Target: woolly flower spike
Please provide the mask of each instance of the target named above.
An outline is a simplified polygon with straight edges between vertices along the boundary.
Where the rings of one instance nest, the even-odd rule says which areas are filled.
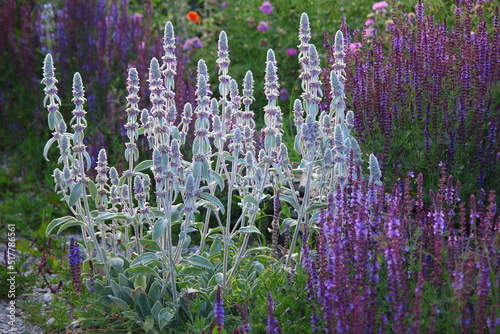
[[[81,77],[78,72],[74,74],[73,83],[73,96],[74,96],[72,100],[75,105],[75,109],[73,111],[74,116],[71,122],[76,121],[72,126],[74,132],[73,139],[73,152],[78,155],[82,154],[86,161],[86,168],[89,169],[91,165],[91,160],[89,155],[83,142],[84,136],[84,131],[86,127],[86,121],[84,117],[86,113],[83,108],[83,105],[85,101],[84,94],[84,89]],[[77,171],[76,165],[74,168],[75,172]]]
[[[354,127],[354,112],[351,110],[349,110],[346,115],[346,119],[345,122],[347,127],[349,131],[352,131]]]
[[[174,76],[176,75],[176,67],[177,65],[175,51],[176,53],[176,49],[175,40],[173,27],[170,21],[165,24],[164,44],[163,48],[165,52],[164,56],[162,57],[163,63],[161,69],[164,76],[165,86],[167,92],[166,97],[171,101],[170,105],[173,101],[174,95],[173,91],[175,86]]]
[[[78,118],[79,117],[84,117],[86,113],[85,113],[81,107],[85,102],[86,98],[85,100],[84,93],[85,93],[82,81],[81,75],[77,72],[74,74],[73,83],[73,97],[72,101],[75,105],[77,107],[73,112],[74,116]]]
[[[82,252],[79,245],[76,241],[75,238],[71,238],[69,248],[68,259],[72,281],[75,288],[75,291],[80,292],[82,291],[81,274],[82,256]]]
[[[127,90],[129,95],[127,97],[127,101],[129,105],[136,105],[140,100],[140,99],[137,94],[139,91],[139,77],[136,68],[131,67],[128,72],[127,85]],[[132,111],[134,115],[138,115],[139,111],[137,108],[137,110],[133,109],[134,110],[126,111],[130,114]]]
[[[333,68],[336,72],[337,75],[342,82],[346,80],[345,65],[346,67],[344,60],[345,55],[344,46],[344,42],[343,33],[339,30],[336,34],[335,36],[334,53],[335,62],[333,66]]]
[[[331,118],[335,117],[335,124],[343,124],[345,117],[344,110],[345,112],[345,100],[344,85],[339,78],[336,73],[333,69],[330,73],[330,83],[331,87],[332,101],[330,107],[330,116]]]
[[[294,101],[293,109],[294,121],[294,125],[299,129],[301,128],[303,123],[304,123],[303,115],[303,111],[302,104],[299,98]]]
[[[373,182],[378,185],[381,185],[382,183],[380,180],[382,176],[378,161],[374,154],[371,154],[369,159],[369,163],[370,175],[369,182],[371,183]]]
[[[242,92],[244,97],[243,98],[243,102],[245,106],[245,111],[249,111],[249,107],[253,100],[255,100],[253,96],[253,90],[254,84],[253,75],[251,71],[250,70],[246,72],[243,83],[243,88]]]
[[[192,117],[192,107],[191,103],[187,102],[184,106],[184,108],[181,121],[182,125],[181,131],[180,134],[180,138],[181,144],[185,144],[186,137],[189,130],[189,125],[191,121]]]
[[[55,84],[58,82],[55,77],[54,72],[53,59],[51,54],[47,54],[44,63],[43,70],[43,74],[44,78],[41,82],[47,86],[43,89],[46,95],[43,102],[45,107],[47,107],[49,113],[48,118],[48,122],[50,130],[54,130],[58,119],[62,119],[62,116],[59,112],[59,105],[61,105],[61,101],[57,94],[58,90]],[[49,101],[47,106],[47,100]]]
[[[165,26],[164,39],[164,51],[175,52],[175,41],[174,31],[172,23],[168,21]],[[174,48],[172,50],[172,44]]]
[[[229,57],[227,34],[222,30],[219,36],[218,47],[218,56],[217,63],[219,67],[218,71],[220,84],[219,87],[219,91],[223,99],[229,91],[229,86],[230,78],[228,74],[228,70],[230,62]]]
[[[299,52],[300,50],[299,56],[299,60],[301,59],[308,50],[309,46],[309,42],[311,38],[309,19],[306,13],[302,13],[300,21],[299,35],[300,45],[298,46]]]
[[[265,80],[265,84],[264,86],[266,97],[269,101],[273,100],[277,100],[279,96],[279,88],[277,72],[276,65],[275,56],[273,50],[269,49],[267,55],[266,71]]]
[[[223,306],[224,304],[221,297],[221,288],[219,284],[217,287],[215,306],[214,304],[214,315],[216,324],[215,325],[215,329],[212,333],[223,333],[224,331],[224,310]]]

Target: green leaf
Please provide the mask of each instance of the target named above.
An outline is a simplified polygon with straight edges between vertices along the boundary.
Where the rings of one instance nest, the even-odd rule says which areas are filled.
[[[154,241],[158,241],[163,234],[165,232],[168,221],[165,219],[158,219],[155,224],[153,228],[152,239]]]
[[[58,235],[65,230],[70,227],[77,226],[85,226],[85,223],[84,223],[80,221],[70,221],[65,223],[60,226],[57,232]]]
[[[144,170],[152,167],[153,165],[153,161],[151,160],[145,160],[140,163],[134,168],[134,172],[136,172]]]
[[[47,236],[49,236],[53,229],[57,227],[57,226],[66,222],[70,220],[75,221],[76,221],[74,217],[70,216],[66,216],[62,217],[52,220],[47,226],[45,234]]]
[[[76,183],[71,191],[69,199],[68,204],[70,207],[74,206],[79,199],[80,199],[82,191],[82,183],[80,182],[78,183]]]
[[[210,249],[209,254],[212,255],[218,254],[221,252],[222,246],[221,240],[222,236],[221,235],[217,235],[214,239]]]
[[[145,319],[145,321],[143,327],[144,331],[147,333],[153,329],[155,321],[153,316],[151,315],[147,315]]]
[[[261,232],[254,226],[247,226],[240,228],[238,231],[241,233],[254,233],[261,234]]]
[[[301,169],[303,169],[309,166],[315,162],[313,161],[308,161],[304,159],[303,158],[298,168]]]
[[[108,260],[112,267],[119,273],[123,271],[123,267],[124,263],[123,259],[119,257],[110,257]]]
[[[194,254],[189,257],[182,259],[196,266],[202,267],[204,268],[213,270],[214,268],[211,262],[207,259],[201,256]]]
[[[254,196],[250,195],[248,195],[243,198],[243,203],[251,203],[257,206],[257,201]]]
[[[201,197],[218,206],[221,211],[222,215],[223,214],[225,213],[225,209],[223,204],[221,203],[219,199],[218,199],[214,196],[208,193],[203,193],[202,192]]]
[[[144,266],[135,266],[137,267],[132,267],[126,270],[127,274],[144,275],[156,275],[157,277],[157,273],[151,268]]]
[[[287,218],[285,219],[284,219],[279,228],[279,233],[282,234],[286,231],[287,227],[297,226],[297,220],[291,218]]]
[[[157,255],[156,254],[151,252],[147,252],[140,255],[132,261],[131,265],[129,266],[134,267],[139,265],[143,265],[148,263],[159,259]]]
[[[92,180],[89,180],[88,184],[87,182],[87,187],[89,190],[91,197],[95,200],[97,196],[97,188],[95,184]]]
[[[277,164],[273,162],[272,165],[278,174],[281,179],[285,179],[280,166]]]
[[[317,210],[322,208],[326,208],[328,205],[326,203],[316,202],[312,204],[307,208],[306,213],[310,213]]]
[[[282,194],[280,196],[280,200],[290,204],[291,205],[298,211],[299,211],[299,206],[297,202],[296,203],[295,198],[290,195]]]
[[[122,299],[112,295],[108,295],[107,297],[111,299],[113,301],[112,304],[114,304],[118,307],[125,311],[128,309],[128,304]],[[108,306],[110,306],[109,304]]]
[[[55,139],[54,138],[50,138],[47,142],[44,148],[43,152],[43,156],[48,162],[49,160],[47,157],[47,155],[48,151],[52,145],[55,141]]]
[[[174,317],[174,314],[170,313],[167,309],[163,308],[159,313],[158,315],[159,321],[159,329],[161,330],[171,322]]]
[[[212,179],[216,181],[221,191],[222,190],[224,189],[224,181],[220,175],[214,172],[212,174],[211,172]]]

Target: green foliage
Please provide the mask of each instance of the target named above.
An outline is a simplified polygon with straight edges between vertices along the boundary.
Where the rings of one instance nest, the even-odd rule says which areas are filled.
[[[28,300],[22,303],[21,306],[25,313],[26,320],[34,325],[42,328],[46,333],[53,332],[58,332],[66,329],[69,323],[68,305],[64,299],[57,296],[46,306],[41,303],[38,303],[31,300]]]

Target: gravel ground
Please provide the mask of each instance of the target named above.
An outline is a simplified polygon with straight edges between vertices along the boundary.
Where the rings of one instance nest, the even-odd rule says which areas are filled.
[[[53,301],[54,295],[47,287],[33,287],[29,293],[17,295],[15,299],[0,299],[0,334],[4,333],[29,334],[44,334],[43,329],[28,322],[26,318],[26,314],[22,304],[29,301],[35,304],[42,303],[42,309],[46,309]],[[84,333],[78,329],[77,323],[70,323],[67,328],[59,332],[50,332],[53,334],[71,334]],[[40,260],[34,257],[29,257],[22,265],[24,274],[30,273],[32,266]],[[0,243],[0,254],[4,254],[6,243]],[[1,282],[1,289],[8,289],[8,282]],[[58,275],[47,275],[48,280],[56,279]],[[48,318],[46,324],[49,325],[56,320],[52,318]],[[71,317],[73,311],[68,305],[68,313]],[[16,250],[16,260],[19,259],[19,252]],[[2,258],[1,265],[5,264]],[[0,238],[0,240],[6,240],[6,238]]]

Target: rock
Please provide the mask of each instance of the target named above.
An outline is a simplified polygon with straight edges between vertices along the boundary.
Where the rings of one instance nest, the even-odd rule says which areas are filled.
[[[42,298],[43,302],[44,302],[48,304],[52,301],[53,297],[52,293],[45,293]]]

